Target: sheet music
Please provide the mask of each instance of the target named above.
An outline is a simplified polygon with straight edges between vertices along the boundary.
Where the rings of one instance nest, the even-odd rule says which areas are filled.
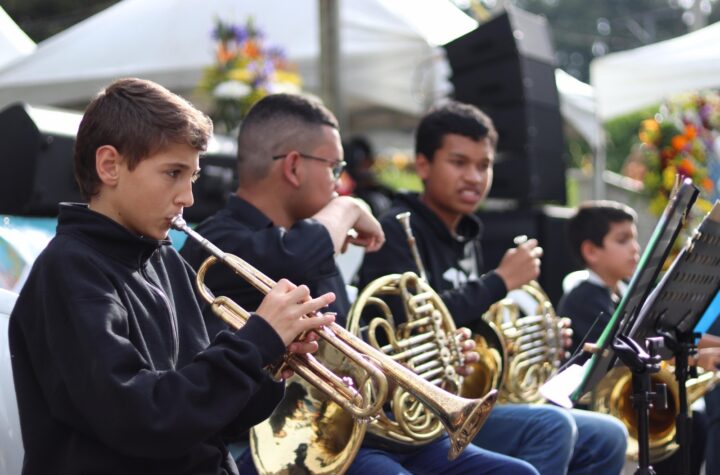
[[[720,259],[720,202],[716,202],[711,211],[707,214],[698,228],[685,245],[661,280],[645,302],[628,335],[639,343],[656,331],[661,329],[687,332],[692,330],[716,293],[720,284],[720,274],[717,270]]]

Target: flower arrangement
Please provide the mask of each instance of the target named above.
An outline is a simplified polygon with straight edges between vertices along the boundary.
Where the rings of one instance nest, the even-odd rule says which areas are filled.
[[[642,180],[646,192],[650,198],[650,211],[658,216],[665,207],[675,182],[677,175],[691,178],[701,193],[696,205],[703,214],[709,211],[712,202],[719,197],[720,181],[720,94],[717,90],[682,94],[674,97],[660,107],[659,111],[652,117],[642,120],[634,149],[625,166],[625,175]]]
[[[217,20],[212,36],[216,43],[214,64],[204,70],[198,89],[212,96],[213,110],[210,114],[214,121],[228,132],[236,128],[251,106],[267,94],[281,92],[299,92],[301,85],[301,79],[299,75],[287,61],[284,51],[280,47],[267,45],[262,31],[255,26],[252,18],[248,18],[245,25],[241,26]]]

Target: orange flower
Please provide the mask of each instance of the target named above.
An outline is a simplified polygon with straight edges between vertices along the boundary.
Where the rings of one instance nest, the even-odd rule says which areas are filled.
[[[689,140],[691,140],[697,136],[697,131],[696,127],[692,124],[686,124],[684,130],[684,136]]]
[[[256,42],[249,38],[245,43],[244,48],[244,54],[248,57],[252,59],[257,59],[260,55],[260,50]]]
[[[702,187],[708,192],[712,192],[714,188],[714,184],[712,180],[708,177],[705,177],[702,181]]]
[[[688,158],[683,158],[678,166],[678,171],[685,175],[689,177],[693,176],[695,172],[695,167],[693,161]]]
[[[686,146],[688,142],[688,140],[685,136],[681,135],[676,135],[672,137],[671,142],[672,147],[677,150],[683,150]]]
[[[219,44],[217,50],[217,58],[219,63],[225,64],[232,59],[234,55],[233,52],[226,48],[224,44]]]

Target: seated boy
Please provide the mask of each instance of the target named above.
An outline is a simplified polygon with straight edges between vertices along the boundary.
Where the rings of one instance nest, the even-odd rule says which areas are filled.
[[[313,341],[293,342],[300,333],[333,322],[332,315],[300,318],[329,304],[334,298],[332,293],[310,300],[308,288],[283,281],[276,285],[244,327],[237,331],[223,331],[210,343],[193,284],[194,272],[172,247],[168,237],[171,219],[193,204],[192,184],[199,171],[199,157],[212,133],[211,121],[187,102],[153,82],[136,79],[120,79],[109,86],[89,104],[78,131],[75,153],[75,177],[88,204],[60,204],[57,234],[36,261],[16,303],[10,319],[9,338],[25,455],[24,474],[135,473],[172,474],[225,474],[238,472],[223,440],[267,417],[283,394],[283,384],[274,382],[263,369],[287,351],[308,352],[317,347]]]
[[[585,270],[570,274],[565,280],[568,286],[558,305],[558,314],[571,318],[573,331],[573,352],[584,338],[590,343],[596,342],[612,316],[624,292],[625,283],[633,274],[639,260],[640,252],[637,236],[635,211],[624,204],[612,201],[589,201],[580,205],[576,213],[567,223],[567,234],[572,254],[585,266]],[[699,474],[704,456],[706,417],[701,413],[693,410],[692,474]],[[679,450],[661,462],[653,462],[653,467],[658,475],[679,473],[681,469],[681,458]],[[705,366],[713,365],[718,358],[712,348],[700,350],[707,353],[706,357],[698,362]],[[706,337],[700,346],[709,341],[711,337]]]
[[[572,321],[573,337],[573,352],[587,335],[587,342],[596,342],[619,302],[625,287],[624,281],[631,277],[638,263],[640,248],[637,240],[636,217],[635,211],[623,204],[611,201],[591,201],[580,205],[576,213],[567,223],[566,229],[571,253],[576,260],[584,266],[585,270],[570,274],[565,280],[564,294],[559,302],[557,311],[559,315],[570,317]]]

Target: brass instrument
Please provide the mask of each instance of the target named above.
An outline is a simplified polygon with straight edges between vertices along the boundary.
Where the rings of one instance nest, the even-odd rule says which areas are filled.
[[[454,460],[473,439],[486,419],[496,399],[496,393],[492,392],[482,399],[472,400],[455,396],[420,378],[414,373],[338,325],[334,323],[315,331],[322,338],[321,344],[330,346],[342,352],[352,366],[361,367],[363,375],[351,383],[346,376],[336,374],[311,355],[286,353],[277,367],[289,367],[337,406],[323,403],[324,417],[339,412],[338,405],[356,419],[347,424],[353,427],[365,424],[369,418],[379,413],[386,398],[389,383],[404,388],[433,413],[443,423],[452,444],[447,458]],[[252,315],[227,297],[215,297],[204,284],[204,275],[218,260],[265,295],[276,283],[238,256],[225,253],[186,225],[181,216],[176,216],[172,221],[172,227],[184,232],[212,255],[199,268],[196,279],[199,292],[217,315],[233,328],[240,328]],[[352,447],[343,452],[344,456],[328,461],[321,460],[326,449],[333,447],[334,427],[328,423],[318,426],[326,437],[325,444],[313,453],[312,440],[307,440],[293,451],[266,453],[273,460],[285,455],[292,457],[280,470],[299,465],[309,471],[317,470],[317,473],[341,473],[347,469],[362,440],[362,434],[351,439]],[[277,428],[278,421],[296,417],[294,409],[304,413],[305,419],[322,419],[316,415],[307,414],[308,407],[297,407],[284,414],[273,413],[268,420],[276,437],[284,437],[283,428]],[[250,440],[255,463],[261,470],[263,466],[257,455],[260,450],[257,445],[269,442],[252,433]],[[286,389],[294,391],[298,388],[291,382]]]
[[[507,376],[504,381],[502,396],[504,401],[515,403],[535,403],[544,402],[544,398],[539,394],[539,389],[560,367],[562,357],[565,353],[563,341],[561,320],[557,315],[548,297],[536,281],[532,281],[520,288],[509,292],[507,296],[493,305],[482,318],[495,325],[502,332],[508,356]]]
[[[605,375],[591,394],[592,400],[591,406],[594,411],[615,416],[627,427],[629,435],[626,455],[629,460],[638,461],[638,440],[637,413],[631,402],[632,389],[632,374],[629,369],[623,366],[614,368]],[[651,407],[649,414],[649,445],[651,462],[659,462],[673,454],[679,447],[675,441],[676,435],[676,417],[679,412],[680,405],[678,384],[672,366],[663,361],[661,371],[650,376],[653,389],[658,384],[665,384],[667,388],[667,408]],[[704,371],[698,367],[698,377],[686,380],[688,407],[714,386],[720,379],[720,373]]]
[[[357,335],[364,331],[371,345],[395,361],[403,363],[424,379],[454,394],[459,394],[464,380],[453,368],[464,364],[462,350],[456,338],[456,327],[449,312],[440,297],[427,283],[426,276],[409,223],[409,213],[403,213],[397,216],[408,236],[408,243],[417,265],[420,276],[412,272],[383,276],[368,284],[355,301],[348,318],[348,330]],[[442,425],[435,415],[427,411],[414,395],[403,388],[397,387],[390,398],[393,418],[381,413],[370,424],[368,430],[381,438],[406,445],[415,446],[424,444],[436,438],[442,431]],[[501,353],[487,351],[482,354],[482,360],[476,364],[475,375],[486,381],[493,381],[501,371],[503,358]],[[399,299],[407,320],[397,326],[389,305],[385,299]],[[496,393],[493,385],[482,389],[477,395],[487,397]],[[365,316],[369,322],[367,326],[361,328],[361,322]]]

